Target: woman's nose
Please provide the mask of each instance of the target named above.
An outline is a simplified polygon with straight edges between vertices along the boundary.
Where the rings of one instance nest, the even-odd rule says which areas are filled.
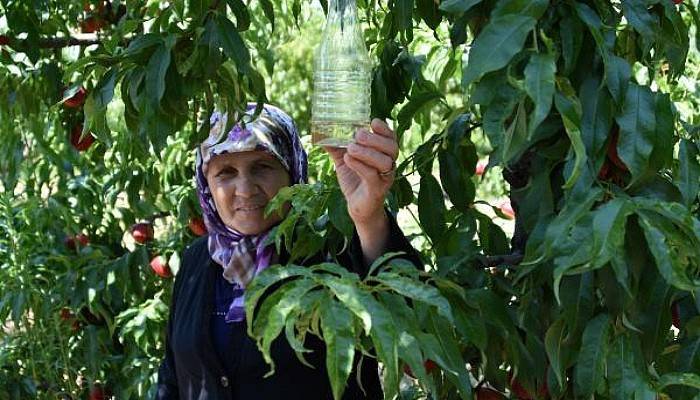
[[[258,194],[259,190],[258,184],[253,177],[249,175],[241,174],[236,181],[235,188],[235,195],[242,197],[250,197],[254,196]]]

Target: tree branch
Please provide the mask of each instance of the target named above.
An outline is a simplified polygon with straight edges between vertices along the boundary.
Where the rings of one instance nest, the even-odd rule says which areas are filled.
[[[73,46],[85,46],[99,44],[102,42],[95,34],[91,35],[80,35],[83,37],[69,37],[39,38],[38,43],[28,39],[11,39],[8,45],[11,48],[22,51],[30,47],[54,49],[63,48]]]
[[[477,258],[484,268],[490,268],[497,267],[501,265],[517,265],[524,259],[524,255],[520,253],[509,254],[492,256],[478,256]]]

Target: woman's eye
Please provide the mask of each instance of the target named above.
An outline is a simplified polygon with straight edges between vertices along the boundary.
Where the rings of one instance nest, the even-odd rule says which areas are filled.
[[[216,176],[219,177],[227,177],[235,174],[235,170],[230,169],[229,167],[218,172]]]

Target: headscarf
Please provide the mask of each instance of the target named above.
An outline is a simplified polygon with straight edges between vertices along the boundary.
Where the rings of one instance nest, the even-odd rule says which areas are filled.
[[[274,245],[263,245],[270,230],[257,235],[245,235],[225,225],[218,212],[206,178],[209,162],[214,155],[251,151],[265,151],[277,158],[290,174],[292,184],[305,183],[307,178],[307,156],[300,142],[298,133],[292,118],[279,108],[265,103],[262,113],[254,120],[245,124],[245,128],[238,123],[226,133],[227,115],[215,111],[210,118],[210,136],[197,148],[196,163],[196,180],[198,196],[203,213],[204,222],[209,232],[208,243],[209,252],[213,260],[223,267],[223,277],[234,286],[234,298],[225,318],[226,323],[239,322],[245,319],[244,299],[246,287],[255,276],[270,265],[274,252]],[[246,114],[251,115],[256,103],[248,103]]]

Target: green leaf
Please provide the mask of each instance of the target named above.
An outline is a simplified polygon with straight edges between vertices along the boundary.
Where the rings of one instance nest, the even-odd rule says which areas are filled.
[[[408,42],[412,41],[413,27],[413,17],[412,19],[414,4],[414,0],[394,0],[393,12],[395,16],[395,21],[396,27],[399,31],[404,33]]]
[[[649,13],[647,2],[643,0],[627,0],[622,2],[622,8],[625,18],[629,21],[630,25],[646,39],[650,41],[654,40],[655,29],[659,24],[658,18],[656,16]]]
[[[104,74],[96,86],[95,90],[93,95],[95,99],[95,104],[97,107],[106,108],[113,98],[115,85],[118,71],[117,67],[112,67]]]
[[[592,256],[592,261],[596,268],[602,266],[611,260],[617,254],[623,251],[625,235],[625,227],[628,216],[634,212],[634,205],[626,199],[622,197],[618,197],[604,204],[593,213],[593,245],[595,253]]]
[[[223,15],[219,15],[216,20],[219,41],[222,48],[227,57],[235,62],[236,65],[239,72],[243,74],[247,74],[250,68],[250,55],[249,51],[232,22]]]
[[[617,122],[620,127],[620,132],[618,146],[618,152],[620,157],[632,174],[634,181],[648,173],[649,159],[654,147],[656,131],[655,102],[654,95],[648,88],[630,83],[621,112],[616,118]]]
[[[462,358],[458,343],[455,337],[454,332],[447,323],[436,315],[432,313],[428,315],[428,331],[433,334],[437,340],[429,347],[433,353],[426,354],[430,358],[434,357],[439,354],[443,357],[437,357],[434,359],[443,369],[447,378],[457,389],[462,399],[472,399],[472,393],[471,384],[464,360]],[[426,335],[421,335],[421,344],[423,345],[430,336]],[[435,344],[439,345],[436,349]]]
[[[371,276],[377,269],[383,265],[389,260],[393,258],[398,257],[406,254],[403,252],[390,252],[384,254],[378,258],[373,261],[368,270],[367,276]]]
[[[426,84],[420,85],[416,84],[413,87],[407,103],[402,107],[397,116],[398,125],[396,131],[397,136],[401,137],[403,133],[411,126],[414,116],[420,112],[421,110],[428,109],[437,101],[443,98],[443,95],[431,84]]]
[[[579,337],[589,319],[592,317],[595,307],[594,272],[585,272],[581,274],[564,277],[561,283],[562,288],[561,293],[561,302],[563,309],[563,313],[567,321],[569,332],[572,337]]]
[[[420,189],[418,199],[418,207],[419,219],[425,232],[434,242],[438,242],[444,233],[446,228],[445,215],[445,208],[443,194],[439,184],[435,178],[431,175],[423,175],[420,181]]]
[[[308,276],[309,272],[307,268],[293,265],[288,265],[284,266],[270,266],[264,270],[254,278],[246,289],[245,302],[245,311],[247,316],[253,316],[258,302],[260,298],[270,286],[280,281],[297,276]],[[253,337],[253,319],[248,317],[248,335]]]
[[[343,393],[349,376],[352,370],[355,353],[355,325],[353,321],[352,313],[348,309],[338,302],[331,299],[322,302],[320,307],[321,327],[323,331],[323,338],[326,345],[326,367],[333,394],[335,400],[341,399]]]
[[[250,24],[250,16],[246,4],[241,0],[227,0],[227,4],[236,17],[237,27],[237,31],[245,31],[249,28]]]
[[[668,232],[663,232],[659,227],[658,228],[644,211],[638,211],[640,225],[643,229],[650,252],[654,256],[657,267],[660,273],[668,283],[680,289],[691,291],[699,287],[688,276],[685,270],[688,265],[683,265],[671,249],[666,242],[666,237],[671,234]]]
[[[464,168],[458,157],[451,151],[441,149],[438,154],[441,181],[454,207],[463,212],[468,212],[470,206],[474,199],[475,193],[475,187],[472,181],[470,171],[466,168]]]
[[[286,320],[290,313],[299,307],[301,301],[304,295],[319,285],[311,279],[301,279],[284,285],[277,289],[264,300],[257,314],[253,323],[253,333],[257,343],[258,347],[264,358],[271,368],[265,377],[271,376],[275,370],[274,361],[271,356],[271,347],[274,340],[279,336],[286,324]]]
[[[571,142],[575,161],[572,173],[568,178],[563,187],[565,190],[573,187],[582,171],[586,167],[587,157],[581,134],[581,105],[578,99],[573,95],[564,93],[557,91],[555,95],[555,105],[561,116],[565,127],[566,132]]]
[[[148,63],[146,70],[146,75],[145,79],[146,85],[145,89],[147,98],[154,109],[158,109],[160,105],[160,102],[165,92],[165,76],[171,61],[171,55],[170,50],[165,44],[161,44],[152,55]]]
[[[590,398],[604,377],[604,369],[608,343],[608,338],[611,326],[610,323],[610,317],[606,314],[600,314],[588,322],[583,334],[578,359],[574,371],[574,392],[578,398]]]
[[[341,232],[347,238],[351,237],[355,228],[351,218],[349,215],[347,207],[347,202],[340,189],[335,187],[328,200],[328,213],[329,219],[333,226]]]
[[[628,335],[624,334],[617,337],[611,345],[607,355],[607,369],[608,385],[610,392],[610,398],[614,400],[626,400],[631,399],[640,380],[637,372],[635,368],[635,354],[632,348],[632,343]]]
[[[438,313],[446,319],[452,324],[454,324],[454,319],[449,302],[442,296],[438,289],[422,282],[418,280],[414,280],[392,272],[380,272],[375,279],[392,290],[408,298],[425,303],[425,304],[436,307]]]
[[[681,139],[679,146],[678,158],[679,164],[679,173],[676,181],[676,185],[682,193],[684,205],[689,208],[697,199],[700,188],[700,162],[698,161],[699,153],[697,144],[687,139]]]
[[[586,214],[588,213],[591,207],[602,195],[602,191],[598,188],[593,188],[587,192],[576,193],[571,197],[557,217],[548,225],[545,235],[544,246],[539,255],[533,254],[529,247],[524,262],[520,265],[527,265],[536,263],[550,256],[552,249],[552,245],[565,236],[574,224]],[[558,281],[555,276],[555,284],[554,288],[557,299],[559,299]],[[536,259],[532,260],[535,256]]]
[[[478,80],[487,73],[500,69],[507,65],[513,57],[521,50],[529,32],[533,29],[537,20],[529,16],[512,14],[492,19],[474,41],[469,53],[468,61],[463,70],[462,86],[466,87],[471,83]]]
[[[472,8],[474,6],[482,2],[482,0],[447,0],[440,3],[439,9],[448,13],[457,14],[465,12]]]
[[[455,326],[458,332],[467,340],[474,344],[482,351],[486,349],[487,343],[487,335],[484,321],[477,310],[469,306],[464,297],[464,290],[452,281],[437,278],[436,283],[443,296],[447,298],[451,305],[455,319]]]
[[[264,13],[265,17],[270,21],[272,30],[274,33],[275,27],[275,17],[273,3],[269,0],[261,0],[260,3]]]
[[[700,390],[700,375],[692,373],[686,373],[674,372],[665,374],[659,378],[658,385],[659,389],[662,389],[668,386],[673,385],[681,385],[695,388]]]
[[[560,387],[563,387],[564,383],[563,372],[565,359],[562,353],[566,353],[566,329],[565,331],[566,321],[564,318],[560,318],[549,327],[545,335],[545,347],[550,365],[556,376]]]
[[[525,69],[525,90],[536,106],[530,118],[528,130],[528,138],[531,138],[535,130],[545,119],[548,115],[551,108],[555,87],[555,82],[556,66],[554,56],[548,53],[540,53],[532,55]]]
[[[605,72],[606,84],[615,102],[619,104],[623,102],[625,98],[632,74],[631,65],[624,59],[611,54],[607,56],[605,63]]]
[[[384,364],[385,368],[384,389],[386,397],[391,398],[398,392],[399,386],[398,357],[398,335],[391,316],[387,309],[368,293],[360,290],[353,284],[344,280],[333,277],[324,278],[324,284],[329,287],[335,296],[362,321],[365,333],[369,332],[370,337],[375,348],[378,361]]]
[[[547,9],[551,0],[504,0],[498,2],[492,12],[492,18],[513,14],[529,16],[536,19],[539,19]]]
[[[508,337],[512,335],[518,335],[515,326],[502,299],[497,296],[493,291],[480,289],[473,289],[465,291],[465,298],[475,302],[483,318],[485,318],[487,323],[497,328],[503,337]]]
[[[596,161],[604,159],[605,155],[605,145],[612,127],[613,115],[613,105],[610,97],[607,91],[601,88],[599,79],[593,78],[588,78],[582,83],[580,91],[580,97],[582,109],[581,130],[582,140],[584,144],[589,160],[591,166],[596,167]]]
[[[606,41],[603,35],[603,24],[598,13],[585,3],[577,2],[575,4],[576,12],[581,21],[588,27],[591,34],[592,35],[597,46],[597,49],[607,66],[608,63],[608,58],[612,49],[611,44]]]
[[[162,43],[163,41],[161,36],[156,34],[151,33],[147,33],[143,35],[136,36],[133,41],[130,41],[128,46],[124,53],[124,57],[134,57],[141,54],[144,50]],[[89,58],[85,58],[85,60],[89,60]]]
[[[350,281],[333,277],[323,278],[323,282],[339,300],[359,318],[362,322],[365,334],[369,335],[373,327],[371,309],[376,306],[376,301],[369,295],[363,292],[354,284]]]

